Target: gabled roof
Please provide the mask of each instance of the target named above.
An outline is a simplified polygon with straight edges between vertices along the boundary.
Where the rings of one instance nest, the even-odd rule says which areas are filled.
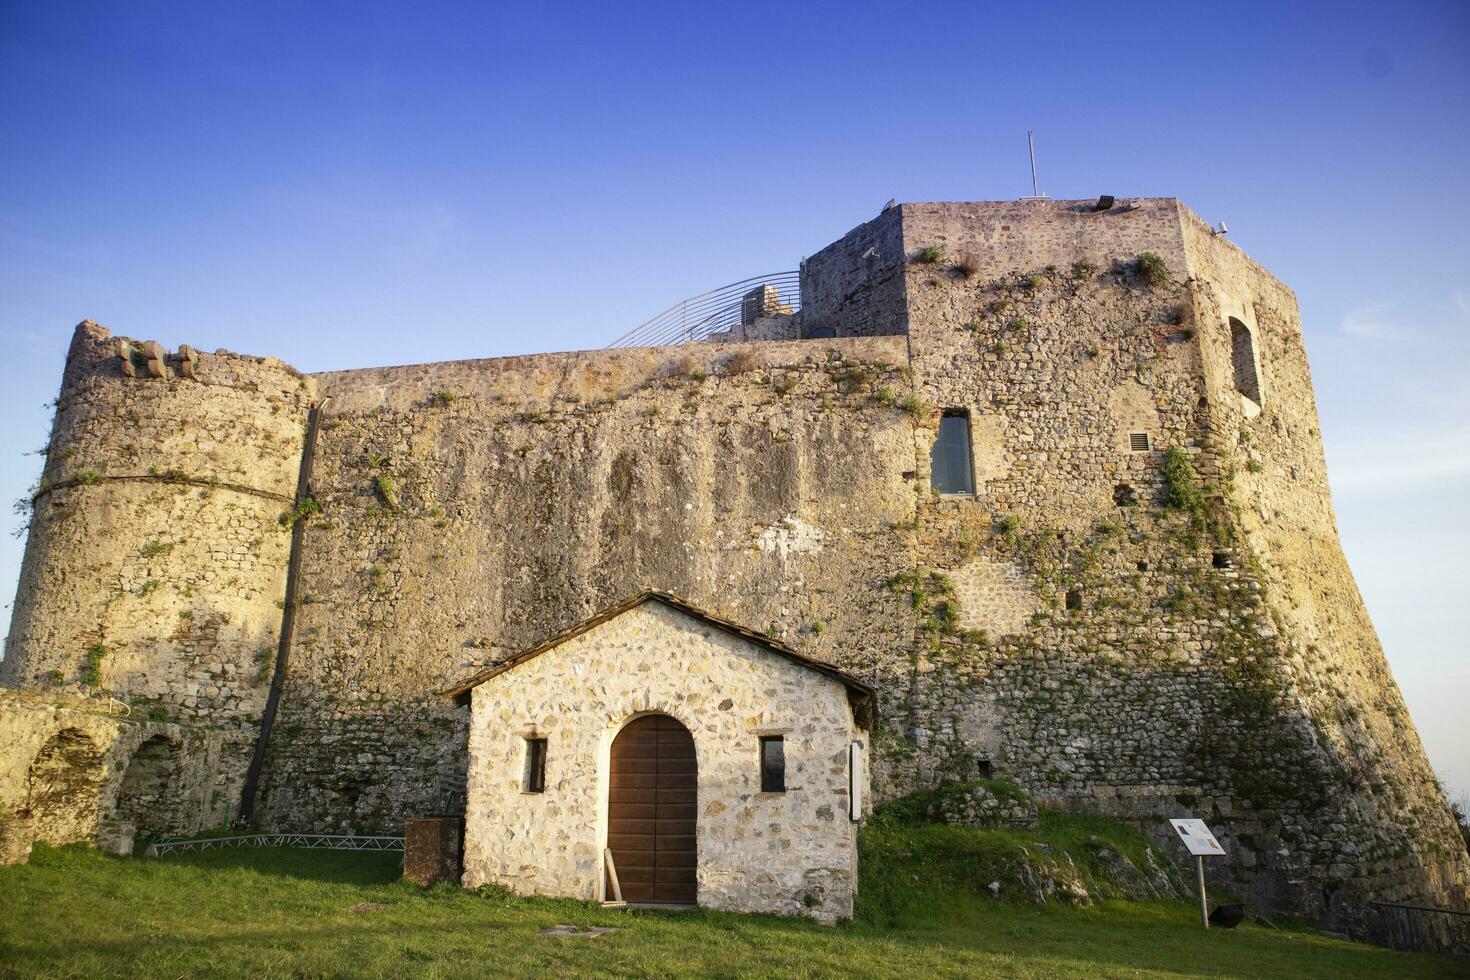
[[[666,592],[649,590],[634,595],[548,638],[536,646],[508,660],[476,672],[458,684],[440,692],[442,696],[452,698],[457,705],[468,705],[470,693],[475,687],[532,659],[648,601],[655,601],[748,641],[792,662],[840,681],[846,686],[855,719],[862,728],[871,730],[875,721],[876,695],[873,689],[850,675],[822,662],[812,659],[773,639],[718,617]]]

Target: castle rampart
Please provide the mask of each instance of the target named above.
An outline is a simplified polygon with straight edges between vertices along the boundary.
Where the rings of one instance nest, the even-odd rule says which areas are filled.
[[[70,351],[45,466],[34,500],[28,546],[4,664],[6,684],[36,688],[107,689],[168,717],[208,718],[214,724],[236,723],[249,737],[259,717],[278,631],[289,538],[280,521],[292,504],[312,383],[276,360],[188,351],[172,355],[155,346],[110,336],[105,328],[86,322],[78,328]]]
[[[107,359],[105,334],[84,325],[70,361],[46,480],[27,555],[6,682],[44,686],[48,669],[71,681],[99,627],[147,693],[200,716],[251,717],[265,691],[240,685],[238,664],[257,636],[214,637],[202,658],[172,633],[193,595],[271,638],[284,576],[286,535],[268,533],[292,494],[308,401],[323,401],[299,581],[293,657],[267,755],[258,819],[274,829],[393,829],[404,817],[451,807],[464,781],[464,719],[434,692],[644,588],[670,591],[854,673],[880,692],[872,775],[879,798],[972,775],[1008,775],[1045,803],[1125,815],[1156,831],[1167,816],[1207,816],[1232,853],[1214,873],[1257,902],[1371,933],[1373,898],[1465,907],[1470,867],[1338,546],[1295,296],[1175,200],[899,204],[805,261],[796,340],[565,353],[295,376],[274,364],[222,359],[259,383],[199,391],[200,380],[131,378]],[[222,456],[204,471],[169,472],[197,455],[169,440],[199,431],[262,456],[259,468]],[[930,458],[941,433],[964,448],[936,484]],[[191,553],[188,536],[142,531],[171,523],[231,544]],[[150,556],[92,540],[121,525]],[[95,454],[123,481],[80,481]],[[249,573],[219,590],[220,555]],[[133,442],[158,459],[115,456]]]

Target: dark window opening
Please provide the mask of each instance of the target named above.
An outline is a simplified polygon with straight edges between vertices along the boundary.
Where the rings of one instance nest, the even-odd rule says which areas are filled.
[[[836,337],[836,328],[831,326],[823,326],[811,329],[807,335],[807,339],[832,339]]]
[[[1129,433],[1129,443],[1130,451],[1137,452],[1145,452],[1149,450],[1150,446],[1150,441],[1147,433],[1137,432]]]
[[[1232,363],[1234,374],[1234,383],[1236,390],[1259,408],[1262,403],[1254,341],[1251,331],[1240,321],[1232,317],[1229,321],[1231,336]]]
[[[993,778],[993,768],[992,763],[988,760],[980,760],[977,764],[979,778],[988,779]]]
[[[524,791],[530,793],[543,793],[545,789],[545,775],[547,751],[547,738],[526,738],[526,766],[524,784]]]
[[[1212,557],[1212,567],[1219,569],[1226,569],[1231,567],[1231,561],[1229,556],[1226,552],[1220,551],[1214,551]]]
[[[959,412],[946,412],[941,416],[939,431],[931,452],[931,486],[941,494],[971,494],[975,493],[972,464],[970,423],[968,416]]]
[[[1080,610],[1082,606],[1082,590],[1079,588],[1074,588],[1067,591],[1065,601],[1065,606],[1067,610],[1073,611]]]
[[[760,740],[760,772],[762,792],[785,792],[786,788],[785,775],[784,736],[762,736]]]
[[[1113,498],[1116,505],[1121,507],[1134,506],[1138,503],[1136,493],[1130,485],[1124,484],[1120,484],[1115,487]]]

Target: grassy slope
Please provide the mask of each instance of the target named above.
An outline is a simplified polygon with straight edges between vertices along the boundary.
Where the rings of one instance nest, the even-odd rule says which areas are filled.
[[[921,834],[910,866],[901,854],[878,856],[868,847],[874,877],[889,879],[851,925],[831,930],[800,921],[699,911],[686,913],[619,912],[577,902],[469,893],[447,885],[424,891],[399,882],[397,854],[238,849],[156,860],[111,858],[90,850],[37,848],[29,866],[0,868],[0,976],[459,976],[471,974],[661,976],[795,976],[996,975],[1021,977],[1310,976],[1350,978],[1465,976],[1467,962],[1377,949],[1298,932],[1245,926],[1233,932],[1199,929],[1189,903],[1110,903],[1090,909],[1041,908],[964,896],[965,888],[925,876],[948,861],[927,853]],[[618,926],[619,933],[597,939],[537,937],[536,929],[560,923]],[[893,904],[891,896],[902,879],[942,901]],[[382,903],[386,908],[353,912],[358,903]]]

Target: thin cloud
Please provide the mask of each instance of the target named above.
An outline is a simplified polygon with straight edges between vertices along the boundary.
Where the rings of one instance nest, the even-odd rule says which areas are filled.
[[[1372,303],[1350,310],[1343,316],[1340,327],[1343,332],[1355,336],[1377,340],[1389,340],[1404,339],[1414,335],[1414,331],[1393,322],[1386,316],[1392,308],[1392,304],[1384,303]]]
[[[1399,433],[1392,437],[1362,438],[1330,445],[1328,456],[1330,479],[1334,494],[1367,497],[1401,493],[1449,482],[1470,480],[1470,426],[1452,426],[1418,433]]]

